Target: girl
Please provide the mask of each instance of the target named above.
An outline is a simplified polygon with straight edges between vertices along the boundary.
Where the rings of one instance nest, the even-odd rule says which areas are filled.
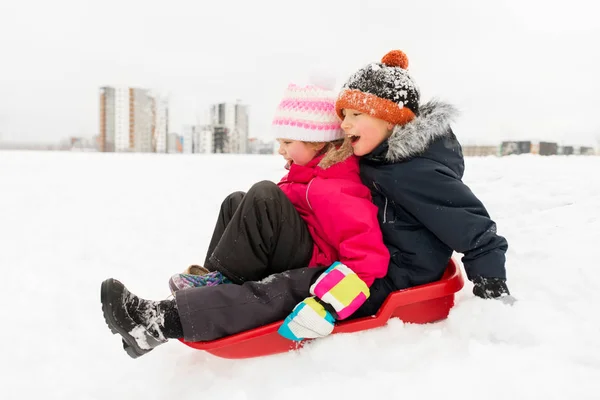
[[[117,280],[107,279],[101,285],[101,300],[105,319],[112,332],[121,334],[125,351],[134,358],[144,354],[171,338],[184,338],[188,341],[204,341],[216,339],[283,319],[293,310],[280,329],[282,335],[293,340],[323,336],[332,331],[334,320],[347,318],[363,304],[370,295],[369,288],[375,279],[384,277],[389,263],[389,253],[383,242],[377,218],[377,208],[371,201],[370,190],[360,182],[358,158],[353,156],[351,145],[340,146],[344,137],[335,108],[335,93],[312,84],[304,87],[290,85],[278,109],[273,125],[280,145],[279,152],[286,161],[289,172],[277,185],[268,181],[259,182],[251,187],[247,193],[237,192],[227,197],[222,205],[204,266],[191,268],[203,280],[204,288],[183,280],[172,279],[170,285],[175,298],[171,300],[153,301],[142,299],[131,293]]]
[[[389,293],[394,291],[439,280],[453,252],[464,253],[463,261],[468,278],[474,283],[473,294],[483,298],[502,298],[507,302],[513,301],[506,284],[505,257],[507,241],[496,233],[496,226],[481,202],[462,181],[464,162],[460,145],[449,125],[456,113],[453,106],[435,101],[420,105],[419,90],[407,71],[408,59],[403,52],[396,50],[388,53],[380,63],[371,63],[353,74],[343,87],[336,102],[336,111],[343,120],[342,128],[351,142],[355,156],[361,156],[360,171],[362,180],[371,190],[374,202],[379,208],[379,221],[391,258],[387,276],[374,282],[368,302],[353,317],[375,314]]]

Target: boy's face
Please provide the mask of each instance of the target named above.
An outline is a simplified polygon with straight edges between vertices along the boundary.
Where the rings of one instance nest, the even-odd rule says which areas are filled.
[[[300,165],[305,165],[313,159],[317,153],[318,149],[302,141],[283,139],[277,139],[279,143],[279,148],[278,153],[283,156],[287,162],[286,169],[290,167],[292,163]]]
[[[345,133],[351,140],[355,156],[363,156],[373,151],[378,146],[390,137],[394,125],[390,123],[353,109],[343,109],[344,118],[341,126]]]

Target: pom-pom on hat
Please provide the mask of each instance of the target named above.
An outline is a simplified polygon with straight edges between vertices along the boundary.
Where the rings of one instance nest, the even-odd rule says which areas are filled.
[[[277,109],[272,125],[275,138],[313,142],[327,142],[344,138],[344,134],[340,127],[341,121],[335,110],[336,93],[332,90],[336,81],[322,74],[313,74],[308,85],[289,84]]]
[[[419,112],[420,93],[418,88],[408,73],[408,58],[405,53],[399,50],[392,50],[383,57],[380,63],[372,63],[362,68],[350,77],[343,87],[336,102],[336,111],[339,117],[343,119],[342,109],[353,109],[397,125],[403,125],[414,119]]]

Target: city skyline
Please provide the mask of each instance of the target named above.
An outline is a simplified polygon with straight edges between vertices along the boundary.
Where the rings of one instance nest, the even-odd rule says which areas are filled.
[[[55,142],[69,136],[90,137],[98,133],[96,88],[108,85],[154,88],[166,94],[170,103],[169,130],[178,131],[183,124],[196,123],[209,104],[234,101],[241,97],[248,106],[252,136],[271,140],[270,121],[287,83],[305,81],[315,69],[335,77],[338,88],[350,74],[367,63],[379,60],[389,49],[400,48],[408,54],[411,72],[422,91],[422,102],[435,97],[454,103],[462,112],[453,127],[462,143],[494,143],[503,140],[541,140],[599,146],[600,124],[595,118],[597,94],[600,90],[600,78],[596,72],[600,57],[594,38],[600,36],[600,28],[594,19],[600,5],[588,1],[574,0],[566,9],[560,1],[507,0],[490,4],[465,0],[449,3],[438,0],[401,5],[391,0],[382,0],[376,3],[355,0],[324,2],[309,0],[297,6],[275,6],[269,15],[258,11],[257,5],[241,1],[205,4],[177,0],[162,8],[136,0],[123,1],[109,0],[96,4],[66,0],[51,3],[35,1],[35,13],[29,3],[14,2],[0,6],[0,44],[3,50],[3,63],[0,69],[0,140]]]
[[[208,123],[201,121],[195,124],[186,124],[181,126],[181,135],[169,130],[169,119],[170,111],[168,99],[154,89],[125,86],[104,86],[99,88],[99,130],[97,136],[97,149],[102,152],[187,153],[225,153],[244,154],[249,152],[248,107],[239,99],[234,103],[224,103],[212,104],[205,113],[209,119]],[[76,137],[72,137],[71,141],[75,142]]]

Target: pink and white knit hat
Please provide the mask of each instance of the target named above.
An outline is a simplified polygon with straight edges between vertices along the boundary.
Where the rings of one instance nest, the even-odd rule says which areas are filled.
[[[305,86],[290,84],[285,91],[284,97],[278,107],[272,124],[275,138],[313,142],[328,142],[343,138],[344,134],[340,127],[341,122],[335,110],[336,93],[325,84],[309,84]]]

